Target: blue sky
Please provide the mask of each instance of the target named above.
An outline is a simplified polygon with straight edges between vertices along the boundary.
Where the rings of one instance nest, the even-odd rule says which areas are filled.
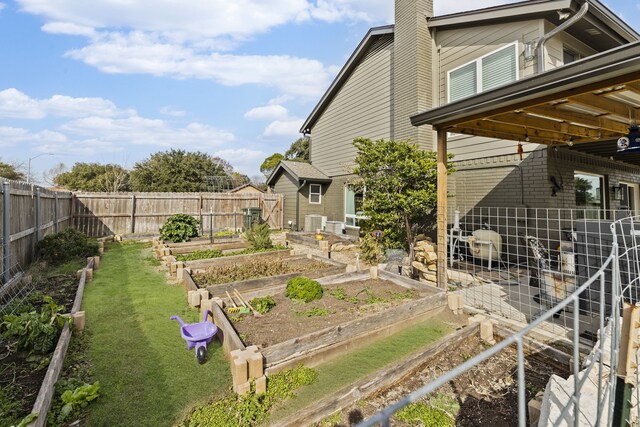
[[[130,168],[153,153],[173,148],[202,151],[225,158],[239,171],[251,176],[259,174],[259,165],[267,155],[285,150],[297,137],[300,125],[369,27],[392,22],[394,0],[110,0],[0,0],[0,160],[21,165],[25,170],[30,157],[33,180],[43,182],[43,173],[63,162],[69,168],[76,162],[116,163]],[[632,18],[640,14],[640,3],[628,0],[610,0],[606,4],[622,17]],[[450,13],[469,7],[467,2],[435,0],[436,14]],[[511,2],[503,0],[474,0],[473,8]]]

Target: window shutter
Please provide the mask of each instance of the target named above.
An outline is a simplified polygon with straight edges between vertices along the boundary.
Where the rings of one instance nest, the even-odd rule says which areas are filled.
[[[509,83],[517,79],[516,58],[516,45],[510,45],[505,48],[491,54],[482,59],[482,91],[486,91]]]
[[[449,76],[450,80],[449,84],[450,94],[449,101],[451,102],[477,94],[477,80],[476,63],[473,62],[450,72]]]

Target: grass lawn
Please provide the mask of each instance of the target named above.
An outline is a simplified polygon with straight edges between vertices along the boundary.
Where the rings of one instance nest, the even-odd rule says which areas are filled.
[[[382,339],[316,367],[318,378],[313,384],[301,388],[296,392],[297,397],[286,402],[286,404],[273,411],[266,424],[291,415],[312,404],[321,398],[361,379],[366,376],[391,364],[403,358],[436,341],[447,334],[452,332],[453,328],[443,322],[434,320],[410,327],[390,337]]]
[[[89,426],[169,426],[177,423],[193,405],[205,402],[223,393],[231,384],[229,369],[220,344],[214,340],[209,346],[209,359],[203,366],[197,363],[193,350],[187,352],[185,340],[181,339],[178,322],[168,320],[171,315],[179,315],[188,323],[200,320],[197,311],[189,309],[181,286],[168,284],[147,246],[136,243],[111,244],[104,255],[99,269],[94,274],[94,280],[86,286],[82,307],[87,313],[86,327],[89,333],[88,358],[93,367],[93,379],[101,382],[100,397],[89,406]]]

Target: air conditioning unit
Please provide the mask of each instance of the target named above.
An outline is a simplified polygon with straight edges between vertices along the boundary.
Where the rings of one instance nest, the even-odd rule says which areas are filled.
[[[327,222],[327,217],[319,215],[305,215],[305,223],[304,230],[307,232],[315,232],[319,230],[324,230]]]
[[[343,234],[344,226],[345,228],[345,224],[344,222],[336,221],[327,221],[326,224],[325,231],[328,233],[336,234],[340,235]]]

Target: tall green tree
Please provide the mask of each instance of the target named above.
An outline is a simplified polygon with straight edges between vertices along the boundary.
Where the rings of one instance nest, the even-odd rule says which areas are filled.
[[[363,138],[356,138],[353,143],[357,150],[354,173],[360,177],[360,183],[366,190],[363,205],[364,214],[370,218],[365,224],[371,230],[380,230],[384,232],[385,246],[394,247],[411,248],[414,236],[418,233],[433,227],[437,196],[437,161],[436,152],[421,150],[418,146],[407,141],[382,140],[374,141]],[[454,172],[449,162],[448,173]]]
[[[260,171],[267,177],[269,177],[273,171],[277,166],[281,160],[284,160],[284,156],[279,153],[275,153],[270,156],[266,158],[263,162],[260,167]]]
[[[61,173],[53,178],[54,184],[70,190],[79,191],[111,192],[130,191],[129,176],[129,172],[121,166],[113,164],[85,163],[79,162],[74,165],[70,171]]]
[[[227,176],[223,163],[205,153],[199,152],[189,152],[182,150],[170,149],[170,150],[153,154],[148,158],[136,164],[131,172],[131,186],[133,191],[156,192],[186,192],[207,191],[205,176]]]
[[[307,137],[301,137],[292,143],[289,149],[285,153],[285,159],[292,160],[309,162],[310,158],[310,147],[309,143],[310,139]]]
[[[26,174],[20,171],[16,165],[5,163],[0,161],[0,177],[11,180],[16,180],[21,181],[26,179]]]

